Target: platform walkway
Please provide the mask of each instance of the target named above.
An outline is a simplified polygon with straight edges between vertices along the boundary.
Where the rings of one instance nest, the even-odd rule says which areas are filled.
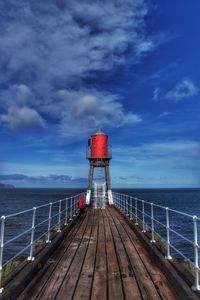
[[[45,266],[45,270],[42,270],[42,274],[39,273],[36,277],[23,292],[18,299],[60,299],[58,300],[67,299],[111,299],[115,300],[120,299],[167,299],[171,300],[175,299],[179,299],[175,294],[166,278],[162,273],[157,266],[152,263],[148,253],[144,248],[121,214],[114,208],[108,208],[104,210],[87,208],[82,215],[78,219],[76,224],[70,232],[67,237],[49,260]]]

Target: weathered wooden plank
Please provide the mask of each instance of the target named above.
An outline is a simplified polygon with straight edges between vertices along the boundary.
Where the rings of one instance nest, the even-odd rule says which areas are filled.
[[[146,294],[148,299],[152,299],[157,300],[161,299],[159,294],[151,278],[143,264],[143,263],[138,255],[134,250],[133,246],[126,232],[122,226],[122,225],[118,219],[119,216],[114,214],[112,209],[110,210],[113,215],[116,226],[121,237],[121,239],[125,247],[131,263],[133,269],[134,269],[137,282],[138,282],[141,291],[145,291],[145,295]]]
[[[80,244],[73,261],[64,279],[57,295],[57,299],[69,299],[67,300],[73,299],[73,297],[77,284],[82,267],[85,257],[90,239],[91,234],[93,225],[94,223],[94,211],[93,209],[89,216],[87,227],[85,231],[82,239]]]
[[[105,234],[103,216],[101,210],[99,210],[99,223],[98,238],[97,249],[95,267],[94,277],[91,296],[91,299],[100,300],[108,299],[107,298],[107,266],[106,253]]]
[[[73,299],[75,300],[79,300],[79,299],[83,300],[85,299],[86,300],[90,298],[92,286],[94,271],[96,255],[97,247],[98,230],[99,222],[99,210],[95,210],[94,223],[92,230],[86,256],[83,265],[80,276],[74,295]]]
[[[115,214],[118,218],[120,222],[129,236],[134,248],[134,251],[137,251],[138,254],[145,267],[150,275],[155,286],[159,292],[160,295],[162,299],[167,300],[174,300],[179,299],[174,293],[168,281],[162,272],[155,264],[150,258],[148,253],[144,247],[141,242],[130,227],[125,223],[122,217],[118,215],[119,214],[115,212]]]
[[[41,300],[49,299],[53,299],[56,297],[60,287],[72,262],[76,254],[78,248],[88,224],[88,220],[90,212],[89,210],[82,224],[75,237],[71,243],[67,251],[60,261],[59,262],[56,268],[42,290],[41,291],[38,296],[37,299],[43,299]]]
[[[23,263],[22,265],[22,269],[17,268],[17,271],[13,270],[12,274],[9,277],[10,280],[6,282],[5,289],[0,298],[3,299],[12,299],[13,294],[15,298],[15,299],[22,293],[27,286],[31,282],[46,263],[51,255],[52,255],[61,244],[66,235],[68,234],[75,224],[76,223],[76,219],[74,219],[68,227],[64,228],[62,232],[56,235],[51,244],[48,245],[42,249],[40,248],[38,252],[37,253],[36,258],[32,263],[28,262],[24,265]],[[80,217],[81,213],[78,213],[77,218]]]
[[[106,213],[108,217],[112,234],[114,240],[116,251],[118,258],[119,265],[123,287],[124,292],[126,300],[127,299],[132,299],[136,300],[145,299],[145,295],[143,292],[143,298],[142,296],[139,289],[137,282],[135,278],[135,274],[128,257],[124,245],[121,240],[121,238],[118,232],[112,217],[109,210],[107,210]]]
[[[107,215],[105,210],[103,210],[104,223],[105,227],[106,247],[107,262],[108,270],[108,295],[109,299],[116,299],[114,300],[120,299],[118,300],[124,299],[123,288],[122,286],[121,275],[118,262],[114,244],[109,222]]]
[[[144,248],[143,244],[136,234],[131,228],[131,223],[128,224],[123,215],[118,212],[115,208],[106,208],[106,210],[86,208],[86,214],[82,216],[83,220],[79,219],[66,238],[50,258],[48,262],[41,270],[33,281],[24,291],[18,300],[27,299],[33,300],[40,299],[56,299],[60,300],[65,299],[86,300],[92,299],[128,300],[153,299],[173,300],[178,299],[175,294],[173,288],[159,267]],[[184,299],[193,299],[191,298],[184,297]]]
[[[131,228],[139,238],[143,245],[143,246],[148,252],[151,257],[153,262],[157,265],[169,282],[176,295],[178,295],[181,300],[196,299],[194,300],[200,299],[200,297],[199,293],[193,293],[191,287],[192,285],[185,276],[186,275],[184,270],[179,264],[179,268],[176,267],[173,261],[170,261],[165,259],[163,251],[161,251],[160,247],[156,245],[151,245],[153,244],[149,243],[149,238],[148,234],[141,234],[141,230],[136,226],[128,219],[124,217],[124,219]]]
[[[68,249],[68,248],[72,241],[75,237],[77,233],[85,218],[85,212],[84,214],[79,217],[81,218],[78,218],[76,223],[62,243],[55,252],[49,259],[43,268],[37,275],[34,279],[27,287],[24,291],[19,297],[18,299],[20,300],[25,299],[33,300],[37,299],[38,295],[42,289],[48,281],[51,275],[54,271],[56,269],[57,265],[64,255]]]

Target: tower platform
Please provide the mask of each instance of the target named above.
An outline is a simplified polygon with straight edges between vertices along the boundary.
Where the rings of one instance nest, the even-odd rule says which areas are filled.
[[[61,243],[49,258],[43,267],[21,293],[17,299],[56,299],[61,300],[68,299],[111,299],[115,300],[128,299],[150,299],[154,300],[161,299],[197,299],[197,296],[193,293],[187,285],[183,284],[181,293],[177,287],[175,280],[173,285],[164,271],[156,262],[148,249],[144,247],[143,243],[122,214],[114,207],[107,207],[104,209],[95,209],[87,206],[82,213],[75,219],[74,224]],[[9,297],[9,289],[1,299],[12,299],[3,297]],[[178,275],[173,272],[171,280]]]

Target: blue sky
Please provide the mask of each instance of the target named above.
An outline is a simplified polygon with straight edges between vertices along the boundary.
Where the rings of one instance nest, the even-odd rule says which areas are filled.
[[[26,1],[9,0],[0,2],[0,125],[1,142],[0,153],[0,182],[13,184],[17,187],[86,187],[88,171],[88,162],[85,158],[87,137],[99,128],[108,133],[113,150],[113,158],[111,164],[112,187],[200,187],[200,145],[199,130],[200,120],[199,116],[200,108],[200,42],[199,38],[200,24],[199,14],[200,4],[197,0],[190,3],[186,0],[168,1],[119,0],[85,1]]]

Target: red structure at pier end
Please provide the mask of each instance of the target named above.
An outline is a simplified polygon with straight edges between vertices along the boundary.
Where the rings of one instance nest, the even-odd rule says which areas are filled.
[[[109,204],[112,204],[113,202],[111,187],[110,178],[109,166],[109,162],[112,158],[111,149],[108,144],[108,135],[104,133],[99,130],[98,132],[91,135],[90,139],[88,139],[88,146],[87,159],[89,160],[90,164],[89,174],[88,179],[88,188],[86,198],[86,203],[89,204],[90,202],[91,195],[92,185],[94,170],[95,167],[100,168],[104,168],[105,170],[105,174],[106,182],[108,197]]]
[[[108,155],[108,135],[105,134],[100,132],[101,133],[96,133],[92,135],[90,140],[91,142],[91,157],[102,158],[107,157]]]

